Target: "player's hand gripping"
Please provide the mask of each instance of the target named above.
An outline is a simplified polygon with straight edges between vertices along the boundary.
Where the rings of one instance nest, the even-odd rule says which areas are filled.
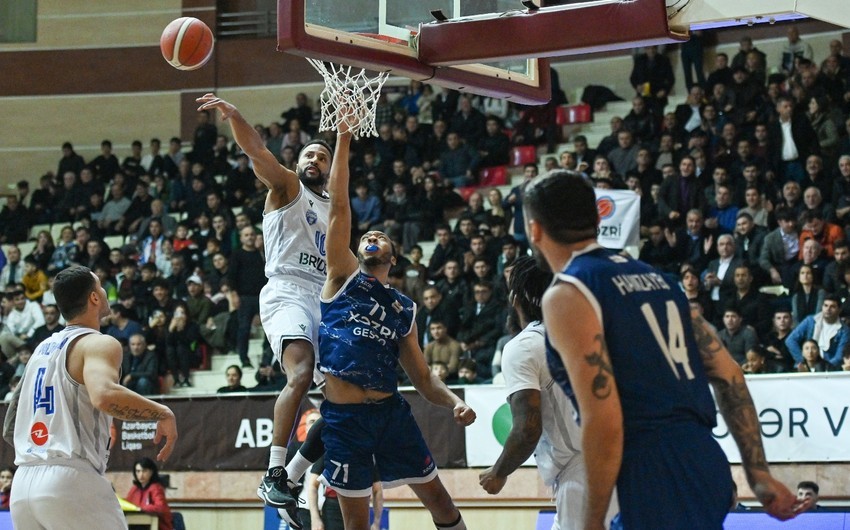
[[[453,411],[454,418],[457,423],[463,426],[467,426],[473,423],[476,418],[476,414],[473,409],[468,406],[465,402],[460,402],[454,406]]]
[[[487,493],[495,495],[501,491],[506,483],[508,477],[501,477],[497,476],[494,470],[492,466],[479,474],[479,483]]]
[[[228,120],[237,110],[235,106],[222,99],[217,97],[214,93],[208,93],[196,99],[196,103],[201,103],[197,110],[200,111],[212,109],[217,109],[220,111],[222,120]]]

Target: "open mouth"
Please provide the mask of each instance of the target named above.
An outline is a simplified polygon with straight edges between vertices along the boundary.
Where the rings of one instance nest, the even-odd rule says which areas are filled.
[[[367,252],[372,253],[379,251],[381,249],[376,245],[372,244],[368,244],[365,248],[364,250]]]

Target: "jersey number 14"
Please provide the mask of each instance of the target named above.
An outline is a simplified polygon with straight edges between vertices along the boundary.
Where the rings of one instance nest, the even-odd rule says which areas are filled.
[[[687,344],[685,338],[684,328],[678,307],[674,301],[668,300],[666,303],[667,337],[665,338],[654,312],[649,303],[642,304],[641,309],[653,334],[674,374],[680,380],[680,374],[676,365],[681,364],[688,379],[693,379],[694,375],[690,366]]]

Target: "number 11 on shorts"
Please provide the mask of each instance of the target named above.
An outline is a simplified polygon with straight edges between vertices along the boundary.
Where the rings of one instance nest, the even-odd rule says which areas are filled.
[[[334,471],[331,478],[332,480],[336,481],[339,474],[340,470],[342,470],[343,476],[341,482],[344,484],[348,482],[349,463],[343,463],[345,464],[332,460],[331,459],[331,463],[336,467]]]

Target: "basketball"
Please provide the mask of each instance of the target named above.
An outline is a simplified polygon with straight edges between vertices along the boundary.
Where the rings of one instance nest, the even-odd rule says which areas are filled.
[[[195,70],[207,63],[212,56],[214,45],[213,33],[205,23],[198,19],[191,17],[183,17],[174,20],[168,24],[161,35],[160,46],[163,56],[170,65],[180,70]]]

